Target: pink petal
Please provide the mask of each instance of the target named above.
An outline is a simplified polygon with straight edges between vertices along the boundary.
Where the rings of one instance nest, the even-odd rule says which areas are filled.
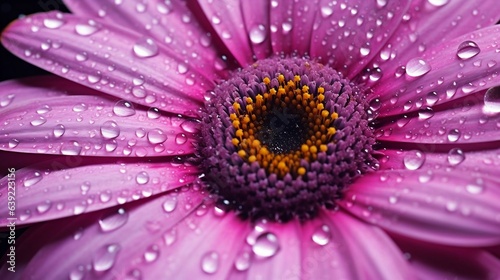
[[[447,41],[425,51],[420,58],[415,58],[408,62],[406,73],[402,70],[400,77],[395,79],[394,72],[383,70],[384,74],[392,78],[386,82],[382,82],[374,87],[373,90],[380,102],[379,116],[390,116],[398,114],[407,114],[418,109],[422,106],[432,106],[465,96],[471,93],[480,91],[496,85],[500,83],[500,78],[497,74],[500,68],[500,63],[497,63],[498,55],[494,42],[500,40],[500,26],[491,26],[454,39]],[[479,46],[480,52],[470,59],[462,59],[457,56],[457,51],[462,43],[472,41]],[[412,73],[413,77],[409,76],[408,72]],[[415,71],[418,67],[421,70]]]
[[[16,177],[14,181],[12,175],[8,175],[0,180],[0,201],[7,205],[9,186],[15,181],[16,193],[16,208],[14,214],[18,219],[17,224],[25,224],[71,216],[111,207],[120,204],[147,197],[186,185],[197,179],[199,173],[195,167],[181,164],[168,163],[164,158],[161,162],[140,163],[132,161],[111,162],[96,158],[90,159],[79,157],[65,157],[18,170],[9,173]],[[5,226],[8,222],[7,217],[12,217],[6,206],[0,210],[1,218],[0,225]]]
[[[195,111],[201,106],[204,92],[212,82],[205,79],[187,64],[168,55],[168,48],[140,34],[102,23],[89,21],[73,15],[53,12],[29,16],[11,24],[2,34],[2,42],[6,48],[15,54],[33,64],[71,80],[106,93],[147,106],[155,106],[165,111],[190,115],[196,115]],[[91,34],[80,35],[81,26]]]
[[[293,12],[291,17],[293,26],[290,35],[292,39],[292,47],[293,53],[302,56],[310,54],[312,33],[313,33],[313,26],[316,22],[315,21],[319,16],[319,0],[299,0],[289,4],[293,6]],[[281,42],[273,42],[276,44],[281,44]],[[282,0],[279,5],[284,5]],[[284,31],[287,29],[282,26]]]
[[[147,269],[154,267],[161,269],[165,268],[166,263],[154,262],[160,256],[168,257],[166,249],[160,252],[156,251],[157,246],[163,249],[172,239],[171,228],[180,224],[185,225],[187,221],[186,217],[193,214],[193,210],[201,203],[202,197],[197,191],[174,192],[148,200],[143,203],[133,203],[99,212],[98,221],[93,214],[91,218],[85,215],[66,220],[61,229],[65,236],[58,239],[42,248],[30,262],[24,274],[33,278],[56,279],[65,279],[72,275],[86,277],[90,279],[103,278],[109,279],[114,275],[127,274],[131,277],[140,274],[147,273]],[[58,220],[35,229],[32,234],[48,231],[53,231],[61,224]],[[172,201],[176,201],[176,207],[172,209],[165,205]],[[134,269],[137,265],[141,265],[141,270]],[[182,239],[179,235],[176,239],[174,243]],[[67,252],[78,252],[72,255]]]
[[[466,100],[459,99],[455,101],[451,101],[446,107],[441,110],[426,106],[423,106],[419,109],[418,114],[410,114],[408,118],[402,117],[396,120],[380,126],[375,132],[378,140],[398,142],[426,143],[435,144],[448,144],[453,145],[471,143],[480,143],[496,141],[500,139],[500,114],[495,114],[488,112],[488,108],[484,102],[484,91],[477,94],[469,95]]]
[[[295,23],[295,19],[289,16],[294,12],[294,0],[285,0],[283,1],[271,1],[270,19],[271,41],[272,46],[274,54],[289,54],[293,53],[293,49],[294,45],[293,39],[291,31]]]
[[[217,54],[206,31],[194,18],[186,3],[182,1],[161,1],[157,0],[145,2],[126,1],[120,2],[110,0],[98,1],[84,1],[68,0],[64,2],[77,16],[94,18],[112,25],[119,26],[130,30],[134,30],[154,39],[159,44],[164,44],[168,47],[163,50],[170,56],[175,57],[180,61],[184,61],[197,70],[209,80],[216,80],[221,73],[214,62],[217,58]]]
[[[159,156],[188,154],[194,152],[195,135],[190,133],[197,123],[177,117],[162,115],[158,109],[154,108],[147,110],[140,108],[134,109],[133,104],[127,101],[112,99],[96,96],[92,96],[93,90],[70,82],[61,84],[56,90],[52,90],[49,85],[42,87],[35,87],[27,82],[13,82],[0,83],[0,98],[11,99],[10,103],[4,107],[0,114],[0,118],[4,124],[0,131],[0,149],[21,152],[74,155],[111,156]],[[52,86],[58,86],[59,78],[46,77],[44,79],[53,81]],[[10,90],[13,84],[19,86],[14,91]],[[85,94],[83,95],[66,95],[66,91],[72,94]]]
[[[410,1],[382,1],[387,3],[382,6],[378,6],[377,1],[364,1],[360,0],[344,2],[339,2],[324,0],[320,0],[320,10],[316,16],[317,22],[312,36],[311,49],[311,56],[319,59],[323,62],[344,73],[347,77],[351,78],[358,74],[379,51],[396,29],[404,14],[408,9]]]
[[[500,207],[496,198],[500,195],[499,183],[498,179],[483,175],[479,172],[463,172],[449,168],[436,169],[426,168],[427,169],[382,171],[366,175],[355,181],[347,191],[341,205],[349,212],[388,231],[421,240],[449,245],[466,246],[485,246],[500,243]]]
[[[221,0],[217,1],[199,0],[198,2],[206,17],[225,45],[241,66],[247,66],[253,63],[252,53],[248,35],[245,29],[245,24],[241,10],[241,5],[240,1]]]
[[[459,248],[421,242],[405,238],[398,237],[395,240],[401,248],[408,256],[413,269],[421,279],[498,279],[500,276],[500,260],[496,258],[484,250],[473,248]]]
[[[270,2],[267,0],[258,0],[256,1],[241,1],[241,6],[242,14],[246,29],[247,30],[253,51],[257,59],[264,59],[272,55],[271,39],[270,41],[271,33],[269,28],[270,8]]]
[[[325,212],[322,218],[305,224],[303,228],[302,249],[303,253],[302,260],[302,266],[304,273],[300,279],[414,279],[413,273],[410,268],[402,253],[388,236],[378,228],[364,223],[342,212],[329,212]]]
[[[498,4],[496,0],[487,0],[482,2],[460,1],[442,1],[442,6],[434,6],[428,1],[414,1],[403,21],[382,50],[379,57],[378,55],[372,63],[380,66],[384,74],[381,79],[381,84],[388,84],[393,83],[395,71],[401,66],[405,66],[408,61],[412,58],[420,56],[430,48],[438,44],[445,42],[469,32],[492,25],[500,19],[497,9]],[[453,46],[452,50],[456,50],[456,46]]]

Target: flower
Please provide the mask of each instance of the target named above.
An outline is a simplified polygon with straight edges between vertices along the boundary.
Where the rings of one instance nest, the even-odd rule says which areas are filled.
[[[14,22],[2,33],[2,42],[12,53],[59,76],[51,76],[8,81],[0,84],[0,146],[3,158],[24,168],[8,168],[9,174],[0,181],[0,199],[5,206],[15,196],[15,208],[0,207],[3,227],[30,225],[15,244],[16,273],[37,279],[154,278],[198,279],[212,277],[218,279],[334,279],[485,278],[497,278],[500,274],[499,252],[500,238],[499,179],[494,175],[500,163],[499,135],[500,109],[498,47],[500,33],[494,0],[475,3],[468,1],[251,1],[65,1],[73,14],[53,12],[32,15]],[[4,279],[11,272],[3,268]]]

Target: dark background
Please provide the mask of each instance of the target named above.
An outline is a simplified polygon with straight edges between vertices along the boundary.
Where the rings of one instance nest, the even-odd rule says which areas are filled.
[[[62,0],[2,0],[0,3],[0,30],[2,30],[11,22],[21,16],[41,12],[52,10],[59,10],[68,12],[67,8],[63,5]],[[46,73],[45,71],[29,64],[11,54],[2,46],[0,46],[0,81],[16,78],[38,75]]]

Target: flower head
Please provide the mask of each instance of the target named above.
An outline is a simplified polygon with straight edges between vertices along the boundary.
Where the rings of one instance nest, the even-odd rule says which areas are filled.
[[[15,224],[30,225],[17,244],[18,268],[23,277],[59,279],[129,278],[304,279],[340,278],[397,279],[455,277],[498,278],[500,234],[499,181],[494,174],[500,163],[500,110],[498,44],[500,35],[494,1],[471,3],[464,1],[196,1],[65,1],[72,13],[49,12],[28,16],[14,22],[2,33],[2,42],[12,53],[59,76],[7,81],[0,84],[1,155],[21,168],[0,180],[0,200],[7,206],[13,184],[16,191]],[[9,209],[3,206],[1,225],[9,226]],[[435,259],[450,259],[454,266]]]

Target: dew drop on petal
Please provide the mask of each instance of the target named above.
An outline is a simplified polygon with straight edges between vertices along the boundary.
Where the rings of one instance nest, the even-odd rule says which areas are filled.
[[[82,112],[88,110],[88,105],[84,103],[79,103],[75,105],[72,110],[75,112]]]
[[[147,248],[146,252],[144,254],[144,260],[149,263],[153,262],[158,259],[159,253],[160,255],[160,250],[158,246],[156,245],[151,245],[151,246]]]
[[[448,152],[447,159],[450,165],[455,166],[459,164],[464,161],[465,157],[465,156],[462,150],[458,148],[453,148]]]
[[[333,8],[329,6],[324,6],[322,7],[321,8],[321,14],[323,18],[326,18],[332,15],[333,13]]]
[[[201,263],[201,267],[204,272],[210,274],[217,272],[219,264],[219,255],[215,252],[212,251],[207,253],[202,256]]]
[[[154,56],[158,54],[158,47],[152,38],[144,38],[139,39],[134,45],[133,48],[133,52],[137,57],[142,58],[146,58]]]
[[[113,139],[119,136],[120,134],[120,129],[117,123],[113,121],[107,121],[101,125],[100,130],[102,136],[106,139]]]
[[[148,118],[153,119],[158,119],[161,115],[161,113],[159,109],[155,107],[150,107],[152,108],[148,109],[147,114]]]
[[[76,33],[82,36],[88,36],[93,34],[100,29],[94,24],[96,23],[90,24],[90,23],[88,24],[77,24],[75,25],[75,29]]]
[[[176,144],[181,145],[185,144],[187,141],[187,137],[184,133],[181,133],[177,134],[175,139],[176,143]]]
[[[26,187],[30,187],[34,185],[40,181],[43,178],[41,173],[37,171],[35,171],[30,175],[25,177],[24,180],[23,185]]]
[[[95,254],[93,258],[92,265],[93,269],[98,272],[106,271],[112,268],[115,262],[117,254],[118,254],[121,248],[119,244],[113,243],[115,244],[110,244],[103,247],[98,250]]]
[[[489,89],[488,89],[485,95],[484,96],[484,111],[487,113],[500,113],[500,87],[493,87]]]
[[[428,0],[429,3],[434,6],[438,7],[446,5],[449,1],[450,0]]]
[[[331,232],[330,228],[326,225],[323,225],[315,229],[314,233],[313,231],[312,239],[314,242],[315,243],[321,246],[327,245],[329,242],[331,238]]]
[[[118,116],[122,117],[126,117],[134,115],[136,111],[135,110],[133,104],[129,102],[124,100],[119,100],[121,101],[116,102],[113,108],[113,113]]]
[[[44,19],[43,23],[46,28],[52,29],[56,29],[60,27],[64,24],[64,21],[60,19],[49,18],[45,18],[47,19]]]
[[[10,139],[8,143],[8,147],[12,149],[13,148],[17,147],[20,142],[19,140],[14,138],[15,139]]]
[[[54,127],[53,132],[54,137],[58,138],[64,135],[65,131],[65,129],[64,125],[60,124],[59,124]]]
[[[105,232],[109,232],[117,229],[125,225],[128,220],[128,213],[122,208],[117,209],[119,210],[103,215],[99,220],[99,225],[102,231]]]
[[[51,111],[53,109],[48,105],[44,105],[42,106],[36,110],[37,114],[45,114]]]
[[[177,203],[177,199],[175,197],[169,196],[163,204],[162,206],[164,211],[168,213],[169,213],[175,210]]]
[[[406,74],[411,77],[418,77],[422,76],[427,73],[431,70],[431,66],[424,60],[421,58],[412,58],[406,65]]]
[[[255,241],[255,244],[253,244],[252,249],[255,255],[259,256],[260,257],[271,257],[275,255],[279,249],[280,247],[278,239],[276,235],[272,233],[268,232],[265,232],[260,235],[259,235]]]
[[[167,139],[167,137],[161,129],[154,129],[150,131],[149,131],[147,135],[148,141],[152,144],[160,144],[166,141]]]
[[[386,6],[387,4],[387,0],[376,0],[377,6],[377,7],[382,8]]]
[[[45,201],[41,203],[42,204],[37,205],[36,209],[39,214],[42,214],[48,211],[52,205],[52,203],[48,200]]]
[[[466,186],[466,191],[470,193],[471,194],[481,194],[479,193],[483,192],[483,186],[482,186],[478,184],[469,184],[467,185]]]
[[[82,148],[78,142],[74,141],[69,141],[71,142],[65,143],[63,144],[60,149],[61,154],[66,155],[79,155],[82,149]]]
[[[434,114],[434,112],[432,108],[430,107],[424,107],[419,109],[418,114],[420,120],[425,120],[431,118]]]
[[[250,30],[249,35],[251,42],[255,44],[259,44],[263,42],[266,38],[267,35],[266,30],[264,25],[259,25],[252,27]]]
[[[409,170],[416,170],[420,168],[423,164],[425,160],[425,154],[422,152],[417,150],[413,150],[406,153],[403,159],[404,166]]]
[[[31,125],[37,127],[35,126],[39,126],[45,123],[46,123],[46,119],[43,117],[40,116],[36,118],[30,122]]]
[[[87,181],[86,181],[80,186],[81,192],[82,195],[86,195],[90,189],[91,187],[91,183]]]
[[[459,130],[457,129],[452,129],[448,131],[447,137],[448,141],[452,142],[456,142],[459,138],[461,134]]]
[[[480,53],[480,49],[476,43],[472,41],[468,40],[461,43],[458,47],[457,51],[457,55],[460,59],[465,60],[469,59],[475,56]]]
[[[136,182],[141,185],[143,185],[149,182],[149,174],[143,170],[136,175]]]
[[[236,269],[239,271],[247,271],[250,266],[251,260],[251,256],[249,252],[241,252],[236,256],[234,264]]]

